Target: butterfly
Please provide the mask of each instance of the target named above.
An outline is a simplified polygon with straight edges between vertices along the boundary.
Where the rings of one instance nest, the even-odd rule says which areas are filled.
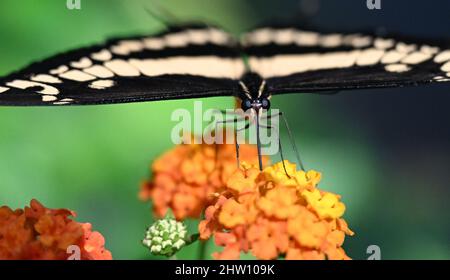
[[[355,89],[413,86],[438,82],[450,82],[450,44],[443,42],[431,42],[397,36],[378,36],[374,34],[354,33],[319,32],[290,26],[263,26],[254,29],[237,38],[217,27],[203,24],[187,24],[171,27],[154,35],[112,39],[105,43],[60,54],[29,66],[0,80],[0,105],[21,106],[56,105],[90,105],[223,96],[235,96],[241,100],[243,110],[251,110],[257,113],[261,110],[270,108],[271,95],[290,93],[315,93]]]

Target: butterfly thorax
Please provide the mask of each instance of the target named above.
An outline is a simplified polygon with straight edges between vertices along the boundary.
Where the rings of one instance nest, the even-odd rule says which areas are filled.
[[[267,90],[266,82],[261,76],[253,72],[245,73],[239,82],[241,90],[239,97],[242,101],[241,106],[244,111],[252,109],[256,112],[258,112],[262,109],[268,110],[270,107],[270,95]]]

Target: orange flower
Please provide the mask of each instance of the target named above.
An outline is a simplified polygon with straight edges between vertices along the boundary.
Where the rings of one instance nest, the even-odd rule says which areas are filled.
[[[219,215],[219,220],[221,224],[228,228],[232,228],[238,225],[245,224],[246,220],[246,212],[245,205],[240,204],[236,201],[233,199],[228,199],[222,206],[222,210]]]
[[[291,216],[296,214],[298,211],[298,205],[297,203],[298,199],[296,195],[296,189],[290,187],[280,186],[275,188],[268,190],[265,195],[259,198],[257,204],[258,208],[268,217],[273,217],[279,219],[286,219]]]
[[[341,202],[339,196],[316,189],[322,175],[315,171],[297,171],[295,164],[285,161],[286,169],[289,175],[287,177],[281,162],[266,168],[261,172],[253,165],[244,164],[232,174],[221,194],[217,198],[217,202],[207,208],[205,220],[199,223],[200,238],[204,240],[214,236],[217,245],[225,247],[222,252],[213,254],[216,259],[235,259],[239,258],[240,253],[249,251],[259,259],[276,259],[280,257],[287,259],[311,259],[315,260],[326,259],[349,259],[342,247],[346,235],[354,235],[342,218],[346,206]]]
[[[271,220],[263,217],[259,217],[257,221],[249,226],[247,233],[247,238],[252,245],[252,251],[257,258],[268,260],[277,258],[279,254],[278,252],[287,250],[289,246],[289,236],[287,232],[285,224],[283,221]]]
[[[25,207],[25,210],[19,209],[14,211],[6,206],[0,207],[0,259],[40,259],[63,260],[69,257],[67,250],[70,246],[74,245],[80,247],[80,259],[87,260],[93,260],[112,259],[111,253],[104,248],[104,238],[100,233],[91,231],[91,225],[87,223],[84,224],[76,222],[68,217],[77,215],[73,212],[66,209],[50,209],[46,208],[36,200],[33,199],[30,203],[30,207]]]
[[[289,248],[287,251],[286,256],[286,260],[324,260],[325,258],[325,254],[319,251],[315,250],[311,250],[307,248]]]
[[[81,247],[83,248],[82,253],[82,259],[89,260],[111,260],[112,258],[111,252],[104,248],[105,243],[105,239],[100,233],[96,231],[92,231],[92,225],[89,223],[83,223],[81,225],[83,229],[83,239]]]
[[[160,218],[165,216],[169,208],[172,210],[176,219],[181,220],[187,218],[199,218],[204,209],[212,202],[214,198],[213,194],[221,191],[225,188],[226,182],[231,175],[237,168],[237,164],[235,148],[235,144],[182,144],[167,152],[155,161],[151,167],[153,175],[151,180],[144,181],[141,185],[139,196],[141,200],[146,201],[152,200],[154,214]],[[255,163],[257,162],[257,151],[255,146],[242,144],[240,147],[240,160]],[[265,164],[268,161],[267,157],[263,157]]]
[[[320,249],[324,241],[327,237],[330,232],[329,227],[327,223],[322,221],[313,213],[309,211],[303,206],[296,216],[291,219],[287,220],[287,226],[289,234],[295,239],[300,246],[316,249]]]

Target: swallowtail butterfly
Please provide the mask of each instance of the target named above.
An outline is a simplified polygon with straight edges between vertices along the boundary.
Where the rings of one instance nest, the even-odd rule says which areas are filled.
[[[269,26],[257,28],[237,38],[217,27],[196,24],[172,27],[156,35],[114,39],[103,44],[67,52],[31,65],[0,80],[0,105],[22,106],[39,105],[89,105],[222,96],[234,96],[240,98],[243,110],[250,109],[256,113],[270,107],[270,97],[277,94],[307,92],[313,93],[355,89],[386,87],[399,87],[450,81],[450,44],[442,42],[433,43],[396,36],[379,36],[362,33],[326,33],[285,26]]]
[[[238,96],[248,106],[256,105],[254,101],[263,106],[271,95],[287,93],[314,92],[383,87],[397,87],[450,81],[450,44],[425,42],[396,36],[384,37],[362,34],[322,33],[290,27],[261,27],[244,34],[238,39],[218,28],[204,25],[187,25],[171,28],[157,35],[115,39],[103,44],[64,53],[34,64],[20,71],[0,79],[0,105],[22,106],[37,105],[89,105],[219,96]]]

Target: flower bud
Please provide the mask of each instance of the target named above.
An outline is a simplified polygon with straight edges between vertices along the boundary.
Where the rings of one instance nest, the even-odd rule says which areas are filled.
[[[187,235],[187,230],[185,225],[181,222],[177,221],[171,217],[167,217],[157,221],[147,229],[144,240],[142,241],[143,245],[149,248],[151,253],[155,255],[160,255],[164,256],[169,257],[173,255],[177,252],[183,247],[189,243],[189,239]]]

